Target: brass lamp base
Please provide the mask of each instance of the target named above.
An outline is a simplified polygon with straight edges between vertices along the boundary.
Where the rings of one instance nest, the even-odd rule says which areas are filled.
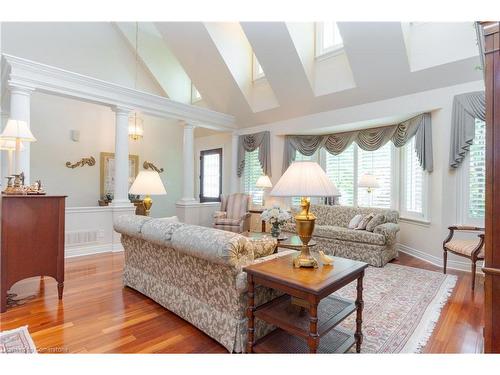
[[[143,205],[145,209],[145,215],[148,216],[149,216],[151,207],[152,207],[153,202],[150,196],[148,195],[146,195],[143,201]]]
[[[295,216],[296,226],[296,230],[303,244],[301,248],[301,252],[293,261],[294,267],[297,268],[301,267],[318,268],[318,262],[310,253],[308,244],[311,239],[315,224],[316,217],[311,213],[309,213],[310,203],[310,199],[305,197],[301,197],[301,212]]]

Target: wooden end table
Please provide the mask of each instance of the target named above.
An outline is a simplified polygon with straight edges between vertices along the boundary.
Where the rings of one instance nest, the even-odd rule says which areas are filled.
[[[356,352],[360,353],[362,341],[362,320],[363,300],[362,296],[364,271],[368,265],[362,262],[335,257],[333,266],[320,264],[318,268],[293,268],[293,259],[297,254],[291,254],[245,267],[248,281],[248,305],[247,310],[248,330],[247,353],[286,353],[317,352],[324,353],[347,352],[355,343]],[[256,308],[254,298],[255,284],[279,290],[285,294]],[[254,342],[254,322],[255,316],[279,328]],[[357,279],[357,293],[356,302],[331,295],[331,294]],[[356,329],[353,333],[337,325],[354,312],[356,312]]]

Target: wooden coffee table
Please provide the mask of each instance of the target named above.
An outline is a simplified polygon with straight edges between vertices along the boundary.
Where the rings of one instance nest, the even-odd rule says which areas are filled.
[[[347,352],[355,343],[356,352],[360,353],[362,341],[362,317],[363,301],[362,296],[364,271],[368,265],[362,262],[335,257],[333,266],[320,264],[318,268],[293,268],[293,258],[298,254],[290,254],[274,259],[244,267],[248,280],[248,305],[247,309],[248,331],[247,352],[270,353],[292,353],[311,352],[330,353]],[[256,308],[254,296],[255,284],[279,290],[286,294]],[[255,316],[279,328],[254,343],[254,322]],[[356,302],[330,295],[334,292],[357,279],[357,293]],[[355,311],[356,313],[356,331],[351,332],[339,327],[338,324]]]

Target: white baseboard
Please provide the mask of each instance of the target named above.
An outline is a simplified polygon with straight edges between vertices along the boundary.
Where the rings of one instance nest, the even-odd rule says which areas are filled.
[[[69,258],[81,256],[91,255],[105,253],[112,251],[112,244],[100,244],[98,245],[85,246],[71,247],[66,246],[65,251],[65,258]]]
[[[413,248],[399,243],[397,246],[398,251],[402,252],[442,268],[443,266],[443,261],[442,257],[437,257],[426,252],[419,250]],[[471,270],[471,263],[466,261],[465,262],[453,260],[450,260],[448,257],[447,268],[461,271],[470,272]],[[482,262],[480,261],[476,264],[478,265],[476,273],[483,274],[481,270],[482,266]]]

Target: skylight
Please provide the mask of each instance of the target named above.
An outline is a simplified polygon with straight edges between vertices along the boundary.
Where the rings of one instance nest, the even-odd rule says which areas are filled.
[[[343,40],[338,27],[337,23],[332,21],[333,22],[316,22],[316,57],[322,56],[339,50],[343,48]]]
[[[191,87],[191,103],[194,103],[199,101],[202,100],[202,96],[201,95],[192,82]]]
[[[257,59],[255,54],[253,54],[253,65],[252,63],[253,71],[253,81],[257,80],[264,77],[265,75],[265,74],[260,64]]]

